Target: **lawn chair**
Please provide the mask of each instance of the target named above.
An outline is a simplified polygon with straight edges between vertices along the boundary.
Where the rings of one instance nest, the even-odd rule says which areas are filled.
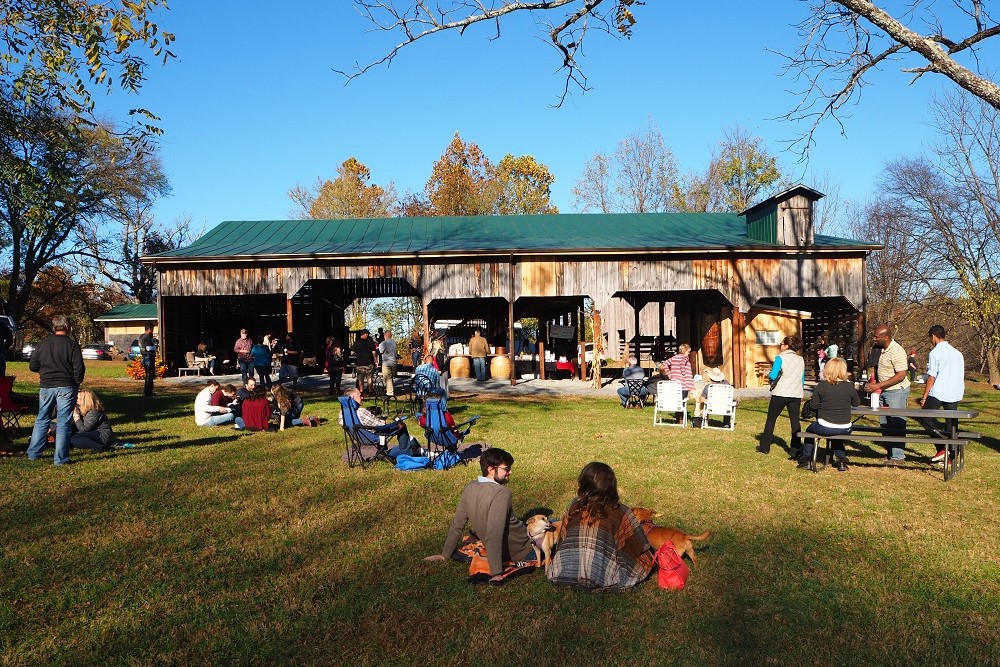
[[[29,411],[30,406],[16,403],[12,397],[12,389],[14,380],[14,376],[0,376],[0,418],[2,418],[2,426],[6,429],[12,429],[11,438],[13,441],[13,431],[20,428],[19,422],[21,415]]]
[[[625,408],[643,408],[645,405],[645,396],[641,393],[645,387],[645,379],[626,379],[622,381],[628,391],[628,395]]]
[[[687,411],[688,399],[683,396],[683,389],[681,383],[676,381],[659,381],[657,385],[653,419],[653,425],[668,425],[686,427],[688,418]],[[664,416],[670,416],[670,420],[664,420]]]
[[[701,423],[702,428],[710,428],[734,430],[735,422],[736,402],[734,396],[734,390],[733,385],[714,383],[707,386],[707,397],[703,407],[703,411]],[[710,421],[712,416],[720,417],[722,421],[721,426],[711,426]]]
[[[361,424],[357,411],[357,406],[351,396],[344,396],[339,399],[341,405],[345,443],[349,468],[359,464],[364,469],[369,463],[382,459],[392,464],[396,463],[389,454],[388,440],[397,434],[389,429],[394,429],[393,423],[382,427],[369,427]],[[375,447],[375,452],[369,456],[365,456],[364,447]]]
[[[472,427],[480,417],[476,415],[467,420],[452,427],[446,423],[444,403],[438,398],[428,398],[425,404],[425,432],[428,442],[428,450],[433,453],[439,453],[445,451],[450,451],[457,454],[459,445],[463,442],[465,436],[470,432]],[[463,459],[463,464],[468,462]]]

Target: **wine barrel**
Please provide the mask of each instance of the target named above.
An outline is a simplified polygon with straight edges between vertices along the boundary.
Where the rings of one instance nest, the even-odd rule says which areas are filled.
[[[510,364],[510,359],[504,355],[497,355],[492,358],[490,364],[490,374],[492,378],[498,380],[509,380],[511,371]]]
[[[467,378],[471,377],[470,366],[470,359],[465,356],[452,356],[449,363],[450,377],[455,378]]]

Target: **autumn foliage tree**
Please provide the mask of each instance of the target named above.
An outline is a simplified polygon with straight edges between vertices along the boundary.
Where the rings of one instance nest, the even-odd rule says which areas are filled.
[[[369,168],[354,157],[350,157],[337,167],[337,177],[332,180],[318,179],[311,191],[300,185],[295,186],[287,195],[300,207],[296,214],[303,219],[352,219],[388,217],[396,199],[395,188],[391,181],[385,187],[369,182],[371,175]]]
[[[550,202],[550,189],[555,177],[532,156],[515,156],[508,153],[496,166],[474,142],[465,142],[457,132],[441,157],[432,167],[432,174],[425,187],[424,198],[412,197],[404,202],[403,211],[409,215],[426,214],[444,216],[530,214],[559,212]]]

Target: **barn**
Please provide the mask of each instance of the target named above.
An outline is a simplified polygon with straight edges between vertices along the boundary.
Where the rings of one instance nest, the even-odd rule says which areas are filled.
[[[692,346],[695,371],[717,365],[737,387],[759,383],[761,367],[774,358],[781,336],[797,332],[808,343],[823,334],[838,342],[849,359],[857,354],[865,326],[865,261],[880,245],[814,234],[815,203],[823,194],[799,184],[739,214],[710,213],[580,214],[330,220],[224,221],[189,246],[142,258],[157,269],[159,327],[165,360],[176,362],[201,339],[225,359],[242,327],[254,334],[294,332],[306,351],[319,357],[327,334],[350,340],[343,313],[356,298],[418,297],[427,340],[435,321],[457,322],[455,337],[476,325],[511,356],[516,321],[535,317],[539,323],[539,358],[558,350],[561,356],[577,356],[584,342],[585,318],[600,314],[602,341],[608,358],[619,359],[633,351],[647,367],[685,343]]]

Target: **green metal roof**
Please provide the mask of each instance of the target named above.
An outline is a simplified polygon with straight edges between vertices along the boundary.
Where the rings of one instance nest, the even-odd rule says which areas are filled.
[[[644,214],[575,214],[461,217],[425,217],[331,220],[223,221],[191,245],[144,258],[150,262],[227,258],[251,258],[303,256],[437,255],[589,252],[745,249],[779,249],[773,245],[748,239],[745,219],[733,213],[648,213]],[[815,248],[875,249],[874,244],[817,235]]]
[[[94,319],[95,322],[133,320],[157,320],[158,315],[156,304],[124,304],[115,307],[100,317]]]

